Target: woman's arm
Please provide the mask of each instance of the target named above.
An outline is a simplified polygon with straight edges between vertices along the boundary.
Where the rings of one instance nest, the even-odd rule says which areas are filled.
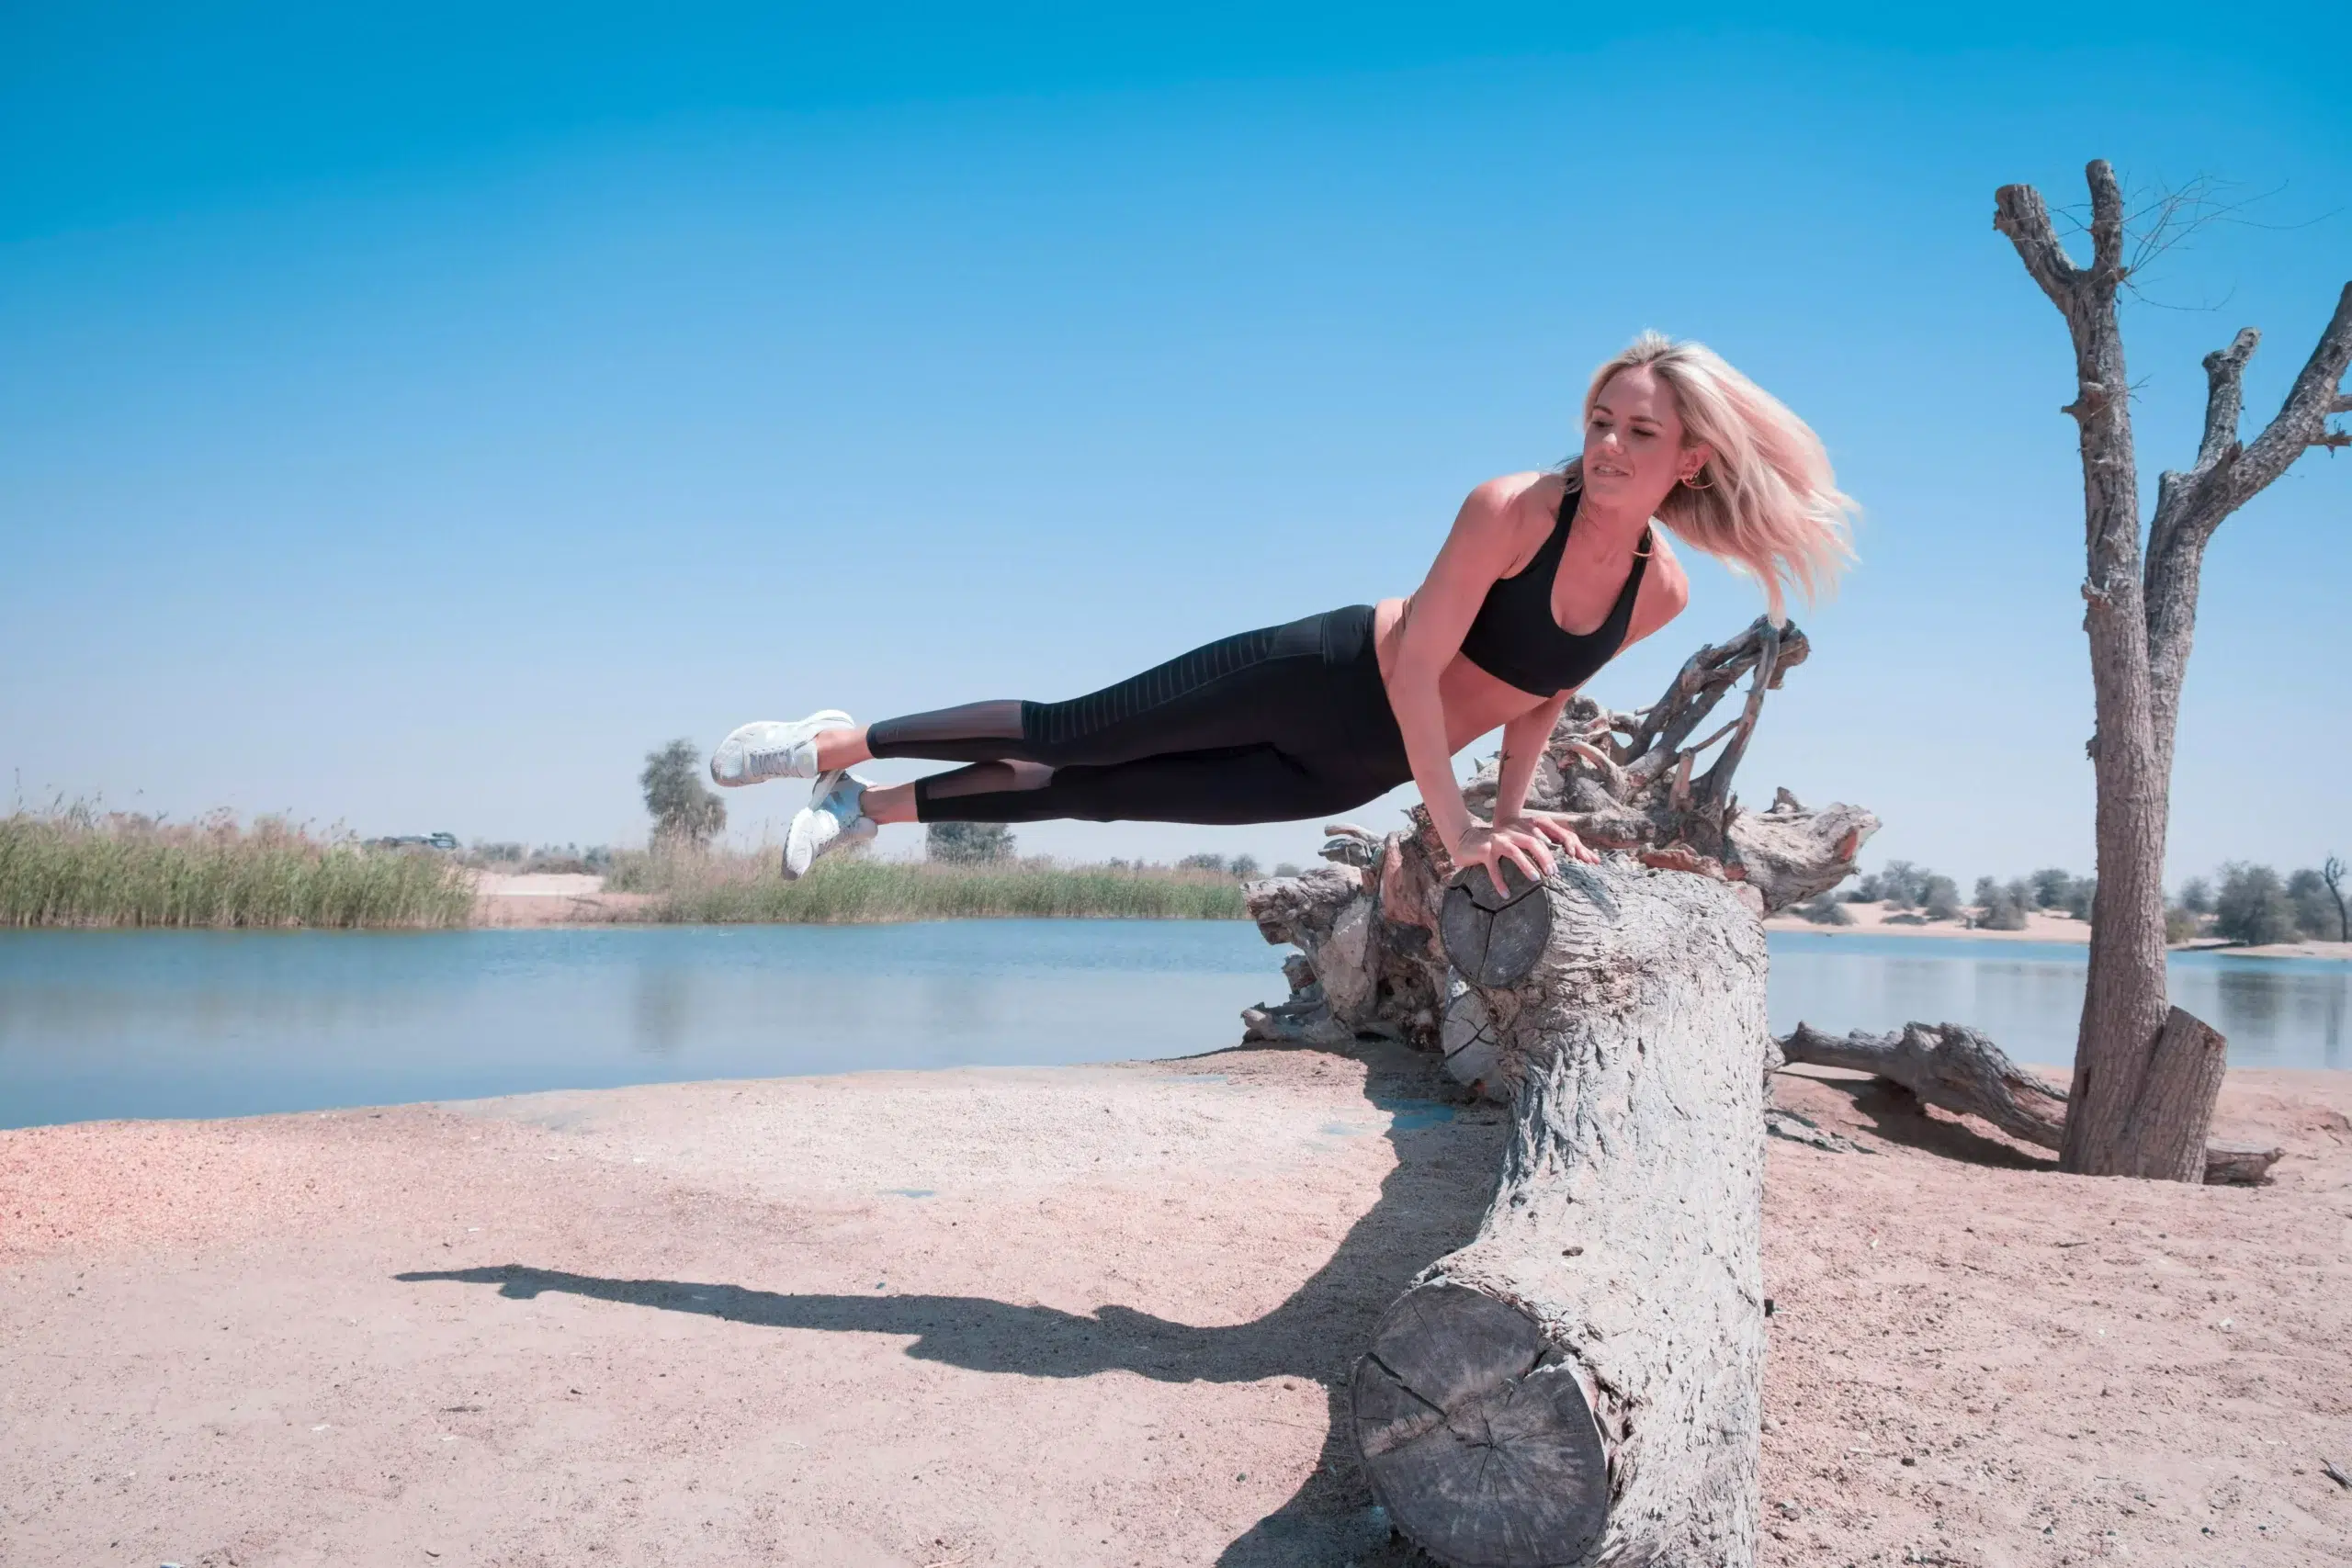
[[[1538,707],[1505,723],[1494,815],[1497,823],[1520,819],[1524,814],[1526,796],[1553,729],[1575,692],[1565,691]]]
[[[1441,689],[1442,677],[1457,654],[1489,586],[1510,570],[1522,546],[1515,503],[1527,487],[1521,479],[1496,479],[1471,491],[1425,581],[1408,602],[1396,661],[1388,681],[1390,698],[1415,780],[1442,844],[1457,865],[1485,863],[1501,889],[1497,860],[1510,859],[1533,881],[1551,868],[1551,856],[1540,835],[1522,828],[1479,825],[1470,814],[1454,774]]]

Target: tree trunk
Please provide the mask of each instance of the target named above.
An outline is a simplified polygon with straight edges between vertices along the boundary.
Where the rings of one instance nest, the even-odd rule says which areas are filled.
[[[2060,248],[2040,194],[2026,186],[2004,186],[1996,195],[1996,222],[2067,321],[2075,353],[2077,396],[2065,411],[2076,420],[2085,484],[2087,571],[2083,588],[2094,685],[2097,876],[2087,979],[2061,1168],[2086,1174],[2125,1174],[2134,1163],[2126,1138],[2153,1043],[2165,1013],[2165,930],[2161,876],[2168,808],[2167,782],[2157,763],[2129,384],[2114,298],[2124,275],[2122,197],[2110,167],[2091,164],[2093,265],[2077,269]]]
[[[1518,1124],[1495,1198],[1476,1239],[1435,1265],[1390,1309],[1353,1378],[1354,1430],[1368,1478],[1396,1527],[1441,1562],[1464,1568],[1653,1562],[1696,1565],[1750,1563],[1757,1536],[1759,1397],[1763,1331],[1759,1251],[1767,963],[1759,921],[1727,883],[1611,858],[1525,893],[1498,916],[1505,947],[1515,925],[1548,922],[1548,936],[1519,976],[1477,987]]]

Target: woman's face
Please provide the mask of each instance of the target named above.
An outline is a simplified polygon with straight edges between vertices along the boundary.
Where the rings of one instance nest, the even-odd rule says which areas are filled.
[[[1588,417],[1582,463],[1583,484],[1593,499],[1641,508],[1645,514],[1653,514],[1677,483],[1698,469],[1708,455],[1704,446],[1686,447],[1683,424],[1670,389],[1647,366],[1635,366],[1620,371],[1604,385]]]

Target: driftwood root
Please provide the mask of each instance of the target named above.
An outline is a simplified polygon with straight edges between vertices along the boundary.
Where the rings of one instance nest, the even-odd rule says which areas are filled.
[[[1975,1116],[2023,1142],[2057,1152],[2063,1144],[2068,1094],[2019,1066],[1981,1032],[1962,1025],[1911,1022],[1894,1033],[1832,1035],[1803,1023],[1777,1043],[1785,1061],[1867,1072],[1908,1089],[1923,1102],[1957,1114]],[[2265,1183],[2284,1149],[2205,1140],[2200,1125],[2189,1165],[2178,1176],[2153,1168],[2135,1173],[2186,1180],[2199,1171],[2205,1184],[2256,1185]],[[2202,1075],[2219,1072],[2222,1037],[2177,1007],[2165,1034],[2172,1042],[2169,1071],[2151,1081],[2168,1086],[2161,1091],[2211,1097]]]

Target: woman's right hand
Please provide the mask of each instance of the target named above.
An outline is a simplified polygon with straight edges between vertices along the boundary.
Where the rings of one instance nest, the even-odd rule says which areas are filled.
[[[1463,834],[1452,855],[1457,870],[1484,864],[1498,897],[1509,897],[1499,867],[1504,861],[1516,865],[1532,882],[1539,882],[1555,868],[1552,846],[1543,835],[1521,822],[1494,827],[1475,822]]]

